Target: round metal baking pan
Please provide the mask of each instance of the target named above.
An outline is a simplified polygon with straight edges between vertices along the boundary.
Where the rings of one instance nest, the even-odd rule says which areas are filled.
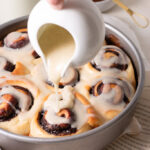
[[[105,0],[101,1],[95,2],[96,6],[102,11],[100,12],[105,12],[109,10],[116,5],[115,4],[112,0]]]
[[[137,78],[138,82],[136,92],[133,98],[126,108],[116,117],[112,120],[97,128],[81,134],[77,135],[58,138],[35,138],[24,136],[14,134],[9,132],[2,129],[0,129],[0,146],[5,150],[13,150],[20,149],[24,150],[28,149],[33,150],[60,150],[58,149],[65,150],[77,150],[75,149],[84,150],[100,150],[104,148],[105,146],[109,144],[119,136],[121,135],[130,122],[132,118],[134,113],[134,109],[137,103],[143,87],[144,83],[144,68],[142,60],[137,48],[136,47],[126,36],[117,29],[109,24],[105,24],[106,30],[106,34],[112,34],[119,38],[120,41],[126,52],[132,59],[135,69],[137,73]],[[28,17],[21,17],[21,18],[14,20],[0,26],[0,40],[4,37],[10,32],[18,29],[19,28],[23,28],[27,26],[27,21]]]

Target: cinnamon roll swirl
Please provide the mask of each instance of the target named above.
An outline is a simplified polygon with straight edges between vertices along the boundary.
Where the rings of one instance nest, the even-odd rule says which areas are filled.
[[[32,83],[26,80],[15,80],[4,78],[2,78],[0,82],[0,128],[4,129],[11,132],[18,134],[27,135],[29,134],[30,127],[31,113],[30,116],[26,115],[30,112],[30,114],[34,103],[35,103],[34,100],[38,97],[39,91]]]
[[[76,92],[74,94],[73,89],[71,86],[67,86],[59,92],[58,93],[54,93],[48,97],[41,108],[41,111],[37,112],[31,123],[31,125],[30,136],[39,137],[56,137],[67,136],[81,133],[89,130],[98,126],[102,124],[101,120],[98,117],[95,111],[88,101],[80,94]]]
[[[63,76],[65,77],[62,77],[59,83],[59,88],[64,88],[64,87],[69,85],[73,87],[80,81],[80,73],[78,69],[70,68],[69,68],[65,75]],[[54,90],[54,85],[51,81],[47,81],[48,87],[53,90]]]
[[[13,32],[9,33],[5,38],[4,41],[4,45],[9,48],[16,49],[24,47],[25,45],[29,43],[28,33],[27,35],[27,33],[17,32]]]
[[[89,100],[91,103],[99,113],[100,114],[106,119],[104,120],[110,120],[112,119],[120,113],[126,106],[130,101],[134,94],[135,90],[131,84],[126,80],[122,78],[117,78],[106,76],[96,80],[95,82],[90,85],[86,86],[87,91],[88,89]]]

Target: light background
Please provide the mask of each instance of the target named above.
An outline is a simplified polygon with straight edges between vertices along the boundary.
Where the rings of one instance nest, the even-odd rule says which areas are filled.
[[[124,21],[130,25],[130,26],[136,34],[138,39],[139,39],[140,44],[143,51],[145,55],[149,62],[150,62],[150,25],[148,28],[144,29],[142,29],[136,26],[126,12],[125,12],[118,7],[116,5],[113,9],[109,10],[106,14],[113,15],[111,16],[116,16]],[[123,2],[128,6],[134,10],[146,16],[150,21],[150,0],[122,0],[122,2]]]

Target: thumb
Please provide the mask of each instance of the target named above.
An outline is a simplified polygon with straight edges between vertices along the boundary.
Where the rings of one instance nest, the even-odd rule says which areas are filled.
[[[54,8],[58,9],[62,9],[63,8],[64,0],[47,0],[49,4],[51,4]]]

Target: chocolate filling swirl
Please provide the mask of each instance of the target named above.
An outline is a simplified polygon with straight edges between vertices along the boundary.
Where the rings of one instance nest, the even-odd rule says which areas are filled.
[[[116,68],[120,70],[126,70],[128,68],[128,64],[115,64],[115,63],[111,65],[110,68]],[[105,54],[110,53],[111,53],[119,57],[120,56],[119,52],[118,52],[113,49],[110,48],[106,49],[106,50]]]
[[[69,123],[53,124],[48,123],[48,120],[47,122],[45,115],[46,117],[47,111],[43,112],[45,111],[43,111],[39,113],[39,118],[38,116],[39,123],[44,130],[50,134],[56,135],[57,136],[61,136],[70,135],[74,133],[76,133],[77,129],[76,128],[72,128],[71,125],[71,121],[72,123],[75,119],[74,118],[74,114],[71,110],[67,109],[63,109],[57,114],[59,117],[63,117],[66,118],[70,120],[70,125]]]
[[[5,70],[11,72],[15,69],[15,65],[13,64],[4,57],[1,57],[0,55],[0,70],[4,69]]]

